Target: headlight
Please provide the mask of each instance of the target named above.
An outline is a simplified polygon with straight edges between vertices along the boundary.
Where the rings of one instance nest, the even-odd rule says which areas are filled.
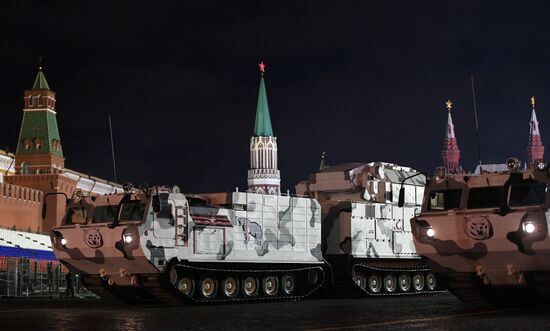
[[[517,171],[520,167],[520,162],[517,158],[513,157],[510,157],[506,162],[506,164],[507,166],[510,171]]]
[[[126,244],[130,244],[133,240],[133,236],[130,234],[124,234],[123,237],[123,239]]]
[[[60,242],[62,246],[66,246],[67,242],[68,241],[64,238],[61,238]]]
[[[528,222],[526,222],[522,224],[523,228],[523,231],[529,234],[530,234],[534,233],[536,229],[536,225],[534,223]]]
[[[426,234],[429,238],[433,238],[435,235],[435,230],[431,228],[429,228],[428,230],[427,228]]]
[[[543,162],[538,162],[537,164],[537,168],[542,171],[543,170],[546,168],[546,164]]]

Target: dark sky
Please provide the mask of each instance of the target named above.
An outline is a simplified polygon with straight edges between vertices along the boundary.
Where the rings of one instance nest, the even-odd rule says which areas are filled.
[[[318,167],[320,152],[325,151],[330,164],[358,161],[385,161],[408,165],[430,173],[441,163],[441,150],[446,120],[445,99],[453,99],[453,114],[463,167],[471,171],[477,162],[470,75],[475,75],[482,158],[486,163],[502,162],[511,155],[524,159],[528,137],[531,95],[535,95],[543,141],[550,143],[550,2],[541,1],[316,1],[105,1],[91,1],[29,1],[5,2],[0,13],[0,108],[0,145],[15,150],[22,113],[22,91],[32,85],[40,55],[50,87],[57,92],[58,120],[67,167],[105,178],[113,179],[107,115],[112,115],[119,179],[139,183],[180,184],[185,191],[221,191],[245,188],[249,157],[249,140],[253,129],[259,81],[258,61],[267,63],[266,84],[274,132],[279,141],[279,164],[284,192]]]

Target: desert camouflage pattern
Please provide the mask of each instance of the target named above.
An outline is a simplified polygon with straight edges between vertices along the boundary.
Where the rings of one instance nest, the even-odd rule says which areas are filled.
[[[502,288],[512,286],[520,287],[541,285],[540,276],[547,275],[550,270],[550,239],[548,234],[550,197],[546,192],[550,178],[547,165],[543,163],[528,169],[489,173],[483,172],[477,175],[465,174],[436,176],[427,187],[421,214],[411,220],[415,245],[419,254],[427,258],[429,264],[438,274],[449,276],[450,290],[469,302],[472,293],[467,293],[462,289],[472,286],[477,292],[492,287]],[[542,283],[549,283],[547,278]]]
[[[188,195],[162,188],[155,188],[144,192],[117,194],[94,197],[72,198],[61,226],[52,230],[52,241],[56,257],[74,273],[96,276],[108,281],[109,285],[133,286],[138,284],[141,276],[166,274],[176,262],[224,269],[223,265],[247,265],[253,270],[255,265],[283,264],[288,265],[318,265],[322,264],[321,239],[321,212],[319,203],[313,199],[288,196],[266,195],[241,192]],[[153,208],[156,199],[160,208]]]

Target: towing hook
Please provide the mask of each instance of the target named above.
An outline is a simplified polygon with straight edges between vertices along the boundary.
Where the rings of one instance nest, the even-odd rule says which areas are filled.
[[[507,268],[509,277],[510,276],[514,276],[517,280],[520,285],[525,285],[526,283],[526,281],[525,276],[523,272],[519,271],[512,265],[508,265]]]
[[[483,282],[485,285],[489,285],[490,283],[490,281],[485,272],[484,268],[480,265],[476,266],[476,275],[481,278]]]
[[[120,277],[125,277],[129,274],[127,270],[123,268],[122,267],[119,271]]]
[[[485,271],[483,267],[481,265],[477,265],[479,266],[476,266],[476,272],[477,276],[481,277],[485,275]]]

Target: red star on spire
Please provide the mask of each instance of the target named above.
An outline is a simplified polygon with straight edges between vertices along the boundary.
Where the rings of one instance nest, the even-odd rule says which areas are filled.
[[[260,68],[260,72],[263,74],[265,71],[265,64],[263,62],[263,61],[258,64]]]

